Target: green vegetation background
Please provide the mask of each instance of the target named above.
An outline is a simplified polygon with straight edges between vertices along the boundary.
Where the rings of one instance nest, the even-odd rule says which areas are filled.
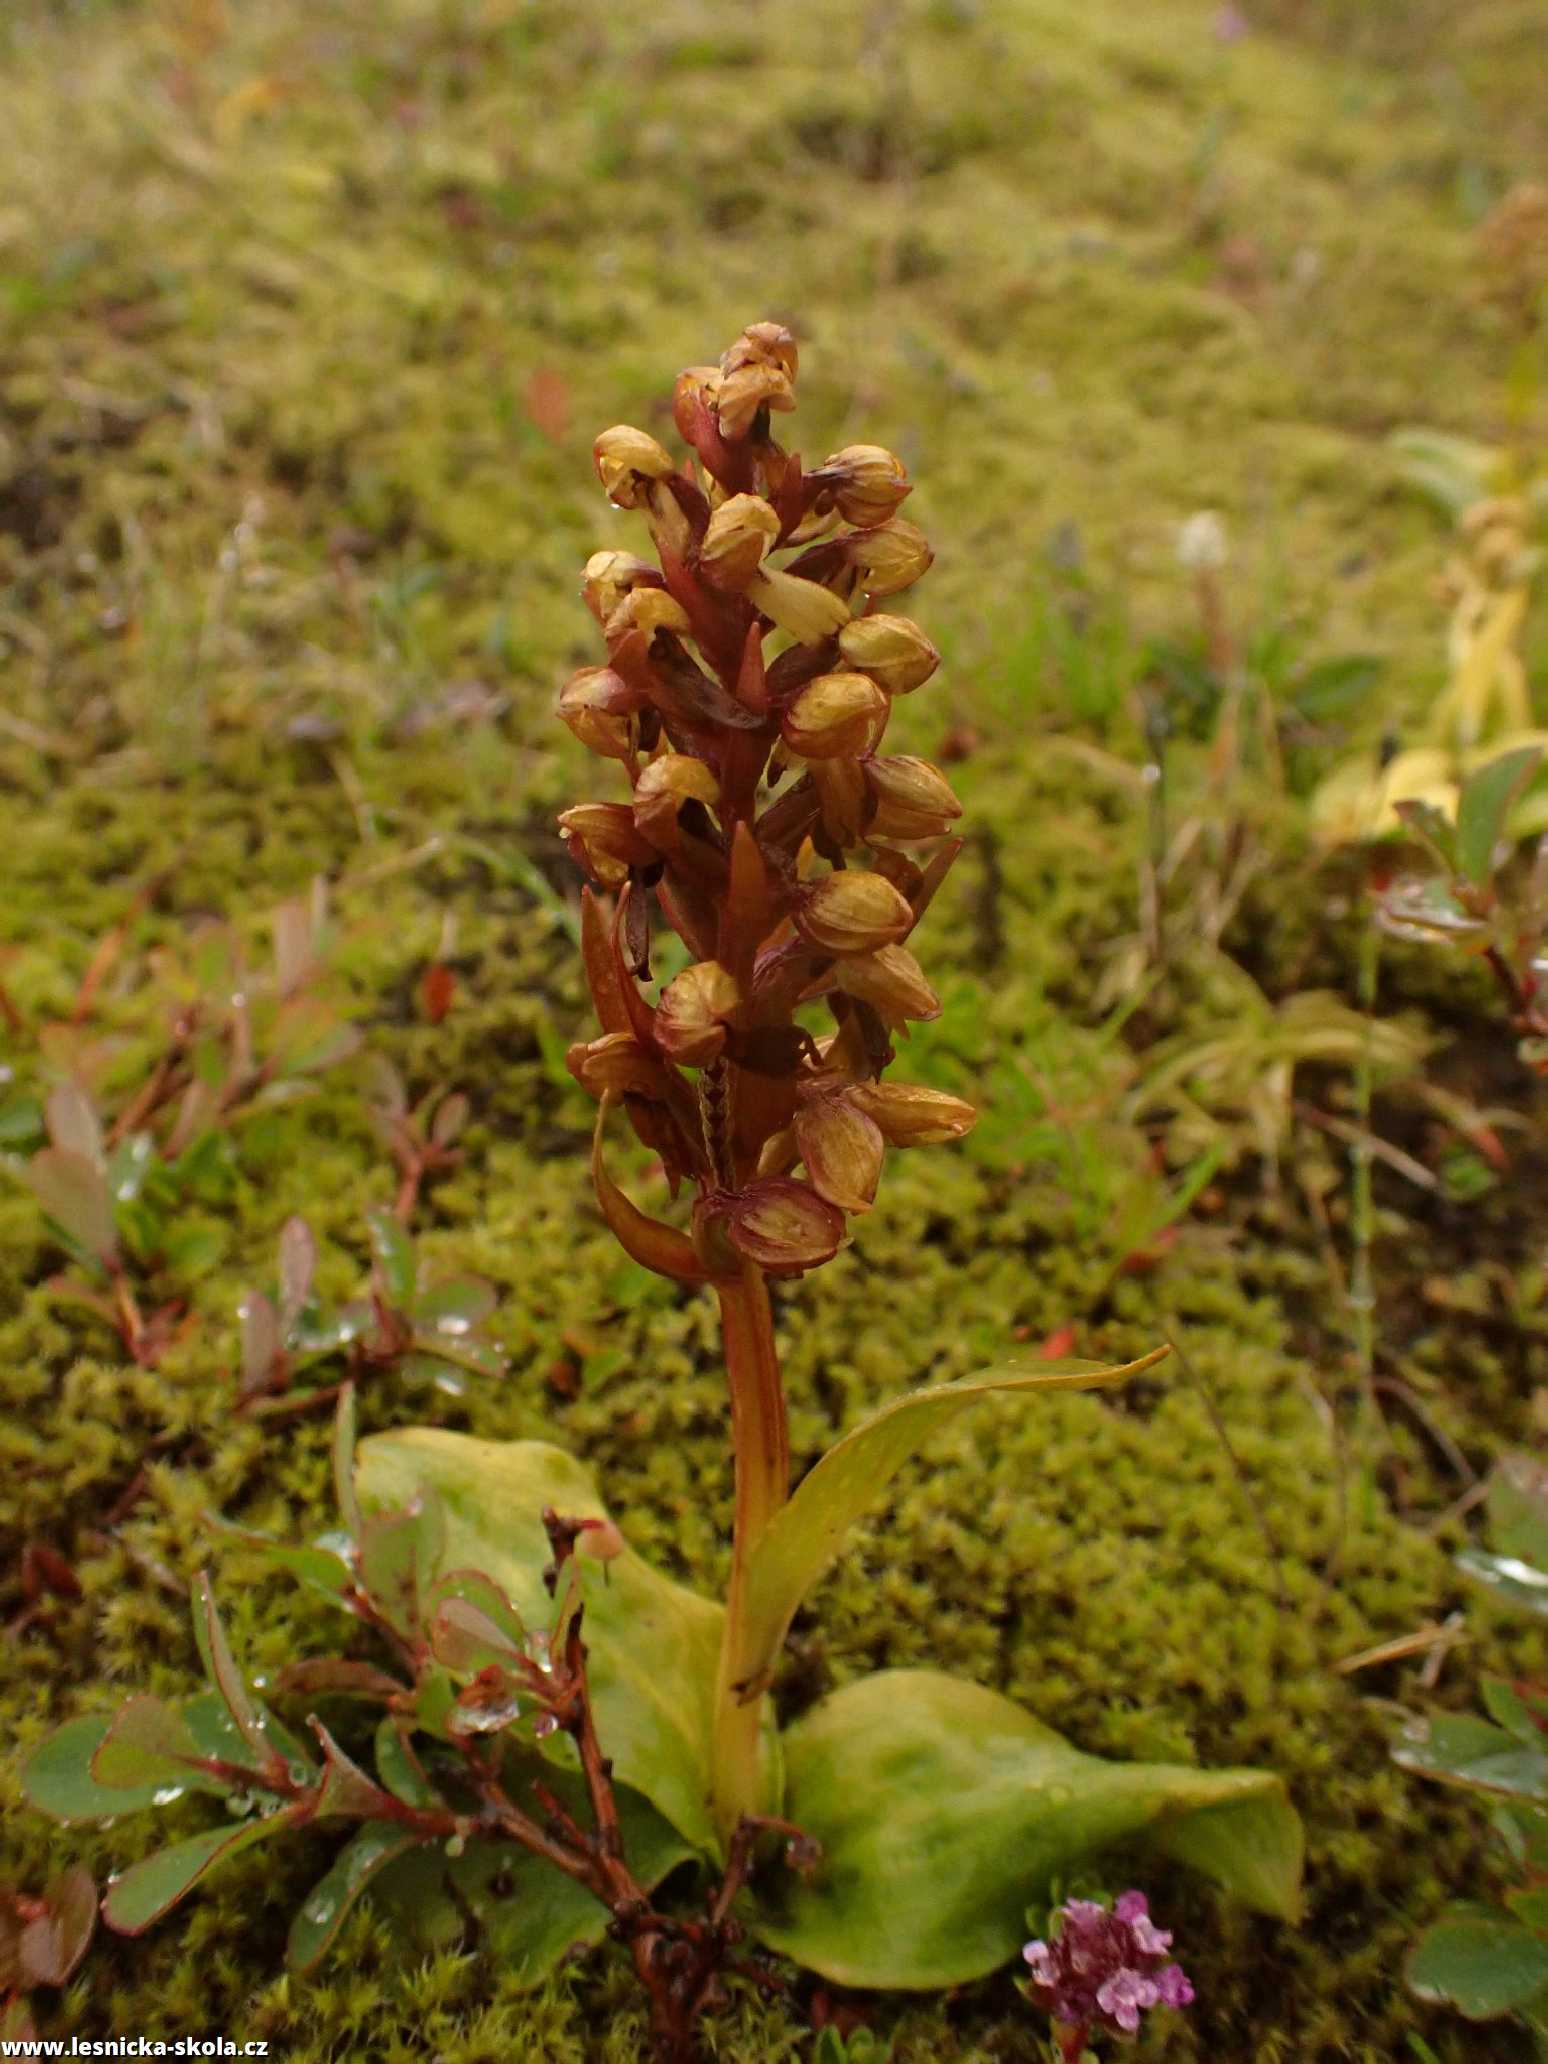
[[[1310,1826],[1310,1916],[1300,1933],[1230,1912],[1180,1874],[1149,1880],[1201,1997],[1140,2053],[1258,2064],[1398,2059],[1419,2027],[1445,2059],[1513,2056],[1513,2040],[1422,2013],[1397,1982],[1414,1927],[1483,1868],[1478,1816],[1393,1771],[1373,1693],[1404,1689],[1395,1671],[1350,1681],[1329,1666],[1461,1603],[1447,1534],[1421,1530],[1460,1486],[1400,1416],[1380,1478],[1342,1477],[1324,1398],[1352,1402],[1337,1286],[1303,1208],[1245,1157],[1150,1274],[1117,1269],[1167,1209],[1141,1141],[1115,1115],[1131,1062],[1092,1011],[1104,953],[1133,929],[1142,824],[1122,793],[1055,747],[1073,729],[1138,759],[1128,701],[1139,634],[1190,635],[1175,525],[1214,505],[1234,538],[1233,606],[1295,664],[1359,650],[1386,661],[1373,729],[1421,708],[1440,681],[1438,520],[1397,487],[1382,439],[1407,420],[1497,435],[1506,342],[1471,282],[1471,235],[1488,203],[1545,159],[1541,4],[1249,4],[1250,35],[1192,0],[782,0],[782,5],[495,0],[11,0],[0,23],[0,941],[7,987],[30,1018],[65,1016],[96,942],[164,870],[103,998],[105,1022],[145,1020],[144,954],[206,912],[257,920],[321,871],[338,881],[344,964],[367,1035],[412,1081],[465,1087],[477,1110],[467,1167],[432,1193],[425,1249],[496,1280],[514,1373],[455,1402],[384,1383],[363,1401],[367,1426],[431,1417],[490,1436],[549,1434],[588,1456],[637,1545],[699,1581],[721,1574],[728,1511],[719,1383],[705,1308],[622,1265],[591,1208],[582,1153],[590,1114],[557,1057],[588,1018],[552,884],[569,884],[551,812],[598,779],[550,717],[554,684],[593,649],[575,586],[588,552],[632,535],[590,480],[589,438],[619,418],[658,429],[671,376],[767,313],[799,325],[806,452],[875,436],[903,452],[940,559],[916,606],[949,664],[899,715],[905,749],[977,734],[954,777],[975,836],[923,949],[950,1005],[900,1067],[981,1096],[989,1116],[966,1148],[893,1159],[879,1207],[842,1260],[780,1300],[801,1461],[881,1396],[1073,1323],[1081,1351],[1120,1356],[1178,1328],[1214,1404],[1176,1369],[1125,1398],[985,1411],[916,1470],[799,1627],[789,1701],[882,1663],[936,1662],[1002,1686],[1091,1750],[1278,1768]],[[75,1560],[86,1594],[0,1651],[6,1876],[28,1884],[67,1859],[123,1863],[149,1831],[59,1833],[20,1809],[14,1759],[59,1719],[143,1683],[182,1690],[196,1669],[180,1589],[210,1553],[208,1507],[284,1533],[327,1522],[323,1426],[262,1430],[228,1416],[235,1302],[296,1210],[325,1242],[325,1288],[352,1289],[364,1263],[362,1209],[390,1188],[349,1069],[316,1100],[248,1125],[221,1266],[200,1285],[198,1326],[157,1373],[131,1371],[39,1287],[57,1260],[24,1193],[0,1187],[0,1517],[7,1555],[41,1537]],[[631,1987],[605,1959],[525,1996],[473,1949],[406,1970],[369,1914],[313,1982],[276,1975],[286,1921],[328,1854],[320,1839],[253,1854],[139,1945],[101,1940],[48,2032],[263,2035],[281,2058],[628,2060],[641,2050]],[[1537,1165],[1522,1151],[1514,1188],[1412,1223],[1413,1191],[1384,1186],[1378,1332],[1391,1365],[1476,1464],[1526,1429],[1542,1355],[1498,1316],[1476,1255],[1518,1271],[1547,1231]],[[1276,994],[1316,979],[1351,992],[1352,934],[1286,827],[1284,853],[1227,940]],[[1006,1980],[896,2019],[900,2059],[1028,2058],[1033,2023]],[[237,1650],[260,1672],[333,1635],[325,1613],[216,1550]],[[1385,1001],[1422,1000],[1463,1052],[1505,1047],[1481,994],[1397,962]],[[740,1998],[714,2032],[717,2055],[749,2064],[802,2053],[799,2018]],[[443,950],[460,986],[442,1027],[422,1022],[416,985]],[[1541,1654],[1473,1604],[1471,1658]],[[148,1496],[111,1535],[96,1530],[154,1440]],[[1213,1025],[1206,988],[1179,984],[1179,1024]],[[1440,1696],[1466,1701],[1473,1660],[1452,1663]]]

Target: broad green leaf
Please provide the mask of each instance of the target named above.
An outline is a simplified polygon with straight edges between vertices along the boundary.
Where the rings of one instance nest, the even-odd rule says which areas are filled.
[[[1514,1916],[1524,1924],[1542,1933],[1548,1933],[1548,1887],[1514,1889],[1505,1894],[1505,1902]]]
[[[398,1311],[407,1312],[413,1307],[417,1277],[417,1265],[411,1238],[401,1223],[388,1210],[372,1209],[367,1215],[374,1258],[388,1302]]]
[[[787,1505],[776,1516],[749,1558],[742,1637],[732,1664],[735,1682],[757,1685],[767,1680],[798,1606],[838,1556],[849,1528],[875,1504],[902,1466],[930,1437],[984,1397],[1116,1385],[1165,1358],[1164,1347],[1126,1365],[1111,1367],[1089,1362],[1007,1362],[953,1383],[908,1394],[887,1405],[839,1441],[807,1474]]]
[[[724,1609],[654,1571],[628,1547],[586,1583],[586,1637],[598,1730],[622,1782],[643,1793],[687,1840],[712,1853],[717,1846],[708,1800],[711,1722]],[[416,1428],[373,1436],[359,1450],[358,1492],[367,1510],[391,1509],[423,1491],[438,1494],[446,1514],[448,1563],[482,1572],[496,1583],[526,1626],[550,1627],[555,1611],[541,1578],[552,1557],[540,1516],[546,1506],[574,1518],[606,1517],[594,1480],[582,1464],[556,1447],[537,1442],[496,1443],[433,1429]]]
[[[117,1236],[113,1208],[102,1166],[81,1155],[58,1148],[48,1148],[27,1162],[23,1176],[47,1215],[74,1244],[101,1262],[111,1263],[116,1254]]]
[[[418,1836],[391,1822],[371,1822],[362,1827],[342,1849],[329,1870],[312,1890],[292,1921],[287,1944],[287,1963],[293,1971],[308,1972],[320,1962],[332,1946],[345,1919],[359,1897],[382,1870],[421,1844]]]
[[[1539,1801],[1548,1800],[1548,1739],[1539,1747],[1523,1743],[1502,1728],[1474,1715],[1440,1715],[1408,1722],[1392,1751],[1394,1761],[1411,1772],[1470,1789]]]
[[[1507,1454],[1497,1462],[1489,1478],[1486,1506],[1490,1547],[1499,1555],[1529,1564],[1541,1571],[1548,1571],[1548,1467],[1528,1454]],[[1543,1583],[1548,1592],[1548,1576]]]
[[[1472,774],[1460,793],[1457,820],[1457,857],[1460,870],[1474,885],[1484,885],[1491,875],[1495,850],[1500,843],[1511,806],[1534,775],[1541,758],[1540,747],[1528,746],[1501,755]]]
[[[1445,813],[1435,804],[1420,798],[1403,798],[1393,804],[1396,815],[1418,836],[1427,842],[1447,869],[1455,871],[1457,866],[1456,827]]]
[[[1524,2004],[1548,1982],[1548,1943],[1518,1921],[1483,1907],[1459,1907],[1448,1912],[1421,1935],[1407,1959],[1406,1974],[1410,1987],[1423,1998],[1448,2003],[1470,2020],[1495,2019]]]
[[[123,1788],[105,1786],[92,1775],[92,1764],[115,1717],[111,1712],[82,1716],[59,1727],[27,1758],[20,1775],[24,1795],[33,1806],[62,1823],[107,1819],[153,1807],[165,1780]]]
[[[422,1845],[383,1871],[372,1894],[377,1908],[411,1947],[424,1954],[462,1940],[470,1914],[478,1925],[480,1944],[503,1971],[525,1987],[538,1985],[570,1949],[594,1945],[605,1932],[610,1916],[592,1895],[546,1863],[508,1841],[470,1840],[461,1855],[449,1855],[444,1844]],[[648,1890],[693,1855],[693,1848],[637,1794],[620,1785],[617,1794],[625,1855],[635,1878]],[[525,1805],[528,1783],[539,1778],[584,1825],[587,1815],[581,1781],[534,1756],[508,1758],[505,1786],[514,1802]]]
[[[1012,1958],[1025,1939],[1027,1906],[1113,1843],[1138,1837],[1207,1873],[1243,1902],[1286,1919],[1298,1913],[1302,1851],[1301,1825],[1277,1778],[1258,1772],[1107,1762],[1083,1754],[1001,1694],[934,1672],[893,1670],[867,1676],[832,1694],[785,1734],[786,1816],[821,1845],[822,1859],[809,1882],[789,1872],[766,1897],[752,1926],[764,1943],[835,1982],[867,1988],[936,1989],[979,1978]]]
[[[287,1809],[254,1820],[212,1828],[150,1856],[111,1880],[102,1905],[103,1918],[116,1932],[136,1936],[162,1917],[217,1863],[293,1825],[296,1812]]]

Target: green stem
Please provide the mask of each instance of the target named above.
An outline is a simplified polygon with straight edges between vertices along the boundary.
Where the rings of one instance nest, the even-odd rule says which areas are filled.
[[[745,1262],[740,1277],[717,1283],[730,1396],[735,1467],[735,1505],[731,1575],[716,1694],[712,1756],[713,1807],[723,1842],[728,1842],[742,1818],[770,1810],[763,1792],[760,1746],[765,1685],[748,1681],[757,1661],[751,1654],[745,1622],[745,1589],[748,1560],[771,1520],[788,1499],[790,1466],[787,1422],[768,1292],[761,1270]]]

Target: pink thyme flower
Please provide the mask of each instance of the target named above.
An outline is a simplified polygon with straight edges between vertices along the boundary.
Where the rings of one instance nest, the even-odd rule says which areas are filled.
[[[1092,2033],[1099,2028],[1124,2039],[1137,2032],[1142,2014],[1157,2006],[1180,2008],[1192,2002],[1195,1990],[1179,1965],[1166,1961],[1173,1937],[1152,1922],[1145,1894],[1132,1889],[1119,1896],[1111,1910],[1092,1900],[1070,1899],[1056,1911],[1052,1940],[1028,1942],[1023,1953],[1031,1974],[1031,1997],[1060,2025],[1060,2049],[1066,2056],[1077,2057]]]

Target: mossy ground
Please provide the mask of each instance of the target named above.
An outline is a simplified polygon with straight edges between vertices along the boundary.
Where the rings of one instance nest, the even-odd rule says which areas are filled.
[[[384,1381],[363,1402],[368,1426],[425,1416],[491,1436],[552,1435],[588,1457],[638,1545],[699,1582],[721,1576],[728,1511],[720,1383],[706,1310],[622,1264],[591,1208],[583,1152],[590,1113],[554,1056],[586,1021],[549,816],[595,778],[549,717],[552,683],[591,650],[576,569],[628,526],[591,488],[588,439],[608,421],[659,423],[669,376],[768,312],[800,325],[806,450],[875,435],[899,446],[940,559],[918,607],[951,664],[899,713],[906,747],[977,734],[954,774],[977,838],[932,922],[925,957],[953,1006],[902,1067],[973,1088],[988,1116],[965,1148],[894,1159],[878,1209],[840,1261],[780,1299],[799,1458],[882,1396],[1072,1323],[1082,1351],[1117,1356],[1173,1332],[1191,1362],[1124,1397],[986,1410],[914,1472],[797,1629],[787,1701],[881,1663],[937,1662],[1002,1686],[1092,1750],[1273,1766],[1290,1783],[1310,1831],[1310,1913],[1300,1932],[1234,1914],[1179,1874],[1151,1881],[1201,1995],[1141,2053],[1271,2064],[1397,2059],[1418,2029],[1446,2060],[1515,2054],[1512,2041],[1417,2009],[1397,1980],[1403,1946],[1443,1898],[1485,1882],[1479,1815],[1395,1772],[1369,1692],[1402,1693],[1399,1671],[1350,1681],[1333,1664],[1464,1602],[1437,1515],[1459,1488],[1413,1420],[1397,1415],[1370,1466],[1351,1458],[1355,1397],[1335,1268],[1349,1241],[1342,1161],[1308,1136],[1277,1185],[1240,1159],[1144,1274],[1119,1268],[1163,1223],[1167,1196],[1118,1100],[1144,1057],[1099,1029],[1092,999],[1104,956],[1133,928],[1143,823],[1122,792],[1055,744],[1074,731],[1132,761],[1139,634],[1191,635],[1174,526],[1200,505],[1227,515],[1233,609],[1280,670],[1355,650],[1385,661],[1377,723],[1402,723],[1436,686],[1438,522],[1397,488],[1381,439],[1405,420],[1497,435],[1509,340],[1472,287],[1470,237],[1487,202],[1544,158],[1540,5],[1248,7],[1255,33],[1228,44],[1191,0],[605,7],[588,0],[14,1],[0,24],[0,787],[5,813],[0,979],[29,1025],[66,1016],[95,946],[157,875],[98,1002],[106,1028],[154,1024],[146,955],[210,912],[250,925],[320,872],[333,879],[356,1017],[414,1086],[460,1085],[476,1107],[466,1166],[430,1193],[425,1250],[496,1281],[513,1375],[452,1403]],[[39,1538],[71,1558],[85,1589],[4,1649],[0,1722],[12,1750],[131,1685],[187,1686],[195,1664],[180,1588],[211,1555],[207,1509],[299,1534],[327,1517],[324,1427],[232,1419],[233,1309],[291,1211],[306,1212],[340,1290],[363,1266],[362,1209],[391,1185],[352,1069],[241,1131],[222,1260],[197,1286],[198,1325],[155,1373],[133,1371],[41,1287],[57,1260],[29,1198],[0,1186],[1,1515],[7,1560]],[[49,2032],[262,2035],[286,2059],[633,2059],[642,2027],[628,1982],[606,1957],[524,1996],[476,1951],[408,1969],[367,1914],[316,1980],[277,1977],[284,1924],[326,1854],[318,1840],[245,1860],[142,1943],[100,1940]],[[1476,1465],[1529,1433],[1544,1356],[1499,1294],[1548,1233],[1540,1157],[1520,1148],[1510,1185],[1440,1208],[1382,1176],[1380,1364]],[[1316,980],[1353,994],[1354,929],[1265,791],[1274,860],[1227,940],[1273,994]],[[875,2003],[904,2060],[1030,2057],[1032,2017],[1002,1981],[944,2003]],[[1532,1109],[1481,989],[1390,960],[1383,1003],[1422,1002],[1451,1043],[1436,1067]],[[216,1550],[238,1650],[264,1671],[327,1631],[306,1602]],[[29,1885],[68,1855],[108,1869],[143,1836],[58,1834],[20,1808],[9,1756],[3,1876]],[[740,1999],[710,2032],[714,2054],[748,2063],[803,2053],[801,2014]],[[1474,1642],[1442,1682],[1458,1702],[1487,1658],[1535,1667],[1542,1644],[1467,1600]],[[1211,988],[1183,967],[1148,1007],[1159,1029],[1211,1027]],[[444,1024],[422,1021],[416,984],[443,951],[459,983]],[[153,1441],[148,1497],[99,1531]],[[1416,1151],[1435,1143],[1411,1103],[1382,1113]]]

